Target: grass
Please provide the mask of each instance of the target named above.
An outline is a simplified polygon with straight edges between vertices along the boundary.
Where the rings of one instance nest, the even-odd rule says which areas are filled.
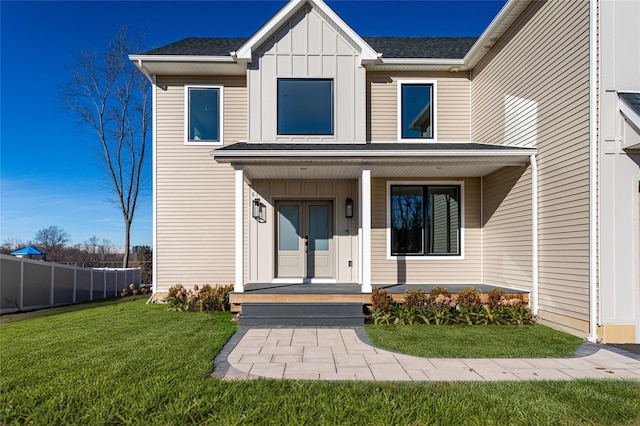
[[[357,425],[398,424],[627,424],[640,422],[640,387],[637,383],[611,380],[582,380],[563,382],[435,383],[420,384],[359,382],[344,383],[264,380],[225,382],[208,377],[214,357],[235,329],[229,313],[206,314],[169,312],[162,305],[146,305],[143,300],[128,300],[8,323],[0,326],[0,424],[103,424],[180,425],[188,423],[218,425],[247,424],[353,424]]]
[[[396,352],[425,357],[468,358],[509,358],[572,357],[575,351],[584,342],[579,338],[541,325],[523,326],[500,326],[496,325],[484,326],[440,326],[418,325],[409,326],[387,325],[366,325],[365,328],[370,338],[375,346]]]

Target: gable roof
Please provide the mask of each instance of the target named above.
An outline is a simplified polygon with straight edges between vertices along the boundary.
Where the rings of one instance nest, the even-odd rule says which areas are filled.
[[[462,59],[477,39],[477,37],[362,37],[366,42],[385,58],[427,58]],[[231,57],[231,53],[244,44],[249,39],[243,38],[195,38],[191,37],[148,51],[143,55],[174,55],[197,56],[226,56]]]
[[[377,52],[373,49],[350,27],[322,0],[291,0],[268,21],[235,52],[235,56],[239,59],[251,60],[253,50],[261,45],[278,30],[287,21],[292,17],[307,4],[319,12],[326,21],[337,29],[345,37],[353,42],[360,50],[360,55],[363,60],[376,60],[378,56]]]
[[[246,71],[246,63],[252,60],[252,52],[260,46],[280,29],[282,25],[304,7],[312,7],[331,25],[358,49],[364,66],[371,71],[462,71],[472,69],[494,45],[530,4],[533,0],[509,0],[479,38],[471,37],[361,37],[353,30],[322,0],[291,0],[250,38],[188,38],[139,54],[129,55],[129,59],[135,62],[137,67],[151,80],[151,75],[173,74],[192,75],[218,74],[223,75],[244,75]]]

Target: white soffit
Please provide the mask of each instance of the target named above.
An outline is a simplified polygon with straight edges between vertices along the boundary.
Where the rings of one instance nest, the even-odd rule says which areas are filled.
[[[485,176],[503,167],[510,166],[523,167],[527,164],[521,162],[515,163],[495,163],[491,162],[481,163],[463,164],[452,162],[417,163],[411,164],[397,162],[397,163],[369,165],[372,177],[377,178],[391,177],[396,178],[445,178],[478,177]],[[362,165],[347,165],[308,163],[301,162],[293,164],[244,164],[243,169],[247,177],[253,180],[341,180],[356,179],[361,176]]]

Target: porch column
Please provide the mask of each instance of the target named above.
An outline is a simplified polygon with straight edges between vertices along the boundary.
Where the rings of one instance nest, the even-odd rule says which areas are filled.
[[[371,171],[369,166],[362,167],[361,184],[361,201],[362,235],[362,285],[361,290],[364,294],[372,291],[371,274]]]
[[[243,256],[244,252],[243,246],[244,238],[244,197],[243,193],[244,185],[244,175],[242,166],[234,166],[235,180],[235,273],[234,292],[244,292],[244,284],[243,269],[244,260]]]

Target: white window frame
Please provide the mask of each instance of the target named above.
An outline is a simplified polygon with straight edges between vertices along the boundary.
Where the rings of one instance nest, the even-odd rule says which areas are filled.
[[[189,85],[185,85],[184,94],[184,145],[201,146],[220,146],[224,144],[224,86],[219,84],[212,84],[202,85],[193,84]],[[217,89],[219,92],[219,141],[201,141],[189,140],[189,114],[190,110],[189,95],[190,89]]]
[[[437,133],[438,129],[437,122],[437,80],[397,80],[397,136],[399,141],[404,142],[416,143],[437,142]],[[433,122],[432,126],[433,132],[433,138],[402,138],[402,85],[414,85],[416,84],[428,84],[432,86],[432,102]]]
[[[453,261],[465,260],[465,198],[464,181],[436,181],[424,180],[422,181],[387,181],[386,184],[386,242],[386,250],[387,260],[396,260],[400,259],[410,261],[440,261],[442,260]],[[391,185],[402,186],[410,186],[414,185],[421,186],[447,186],[458,186],[460,189],[460,253],[456,255],[391,255]]]

